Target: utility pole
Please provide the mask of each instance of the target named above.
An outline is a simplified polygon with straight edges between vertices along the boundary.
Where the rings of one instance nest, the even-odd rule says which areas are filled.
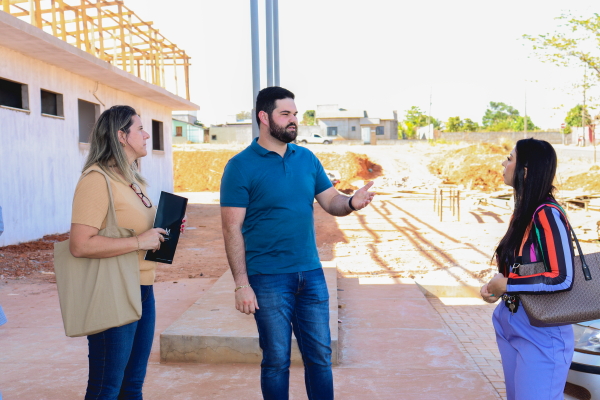
[[[273,23],[273,0],[265,0],[266,20],[266,49],[267,77],[267,87],[272,87],[273,85]]]
[[[582,118],[582,134],[583,138],[582,143],[584,147],[585,145],[585,128],[586,124],[585,117],[585,112],[586,92],[587,71],[587,67],[586,65],[584,72],[583,94]],[[595,155],[594,153],[594,164],[595,162]]]
[[[250,0],[251,22],[251,35],[252,57],[253,96],[252,123],[252,136],[253,140],[259,136],[259,131],[256,116],[256,100],[258,93],[260,90],[260,71],[259,48],[258,16],[258,0]]]
[[[525,92],[525,107],[524,126],[524,139],[528,138],[527,137],[528,120],[527,115],[527,110],[526,105],[527,107],[527,102],[526,89]]]
[[[279,30],[278,7],[278,0],[273,0],[273,28],[274,50],[274,86],[280,86],[280,74],[279,51]]]
[[[428,124],[428,128],[429,132],[428,139],[430,139],[432,138],[431,133],[431,115],[432,97],[432,86],[430,89],[430,102],[429,107]]]

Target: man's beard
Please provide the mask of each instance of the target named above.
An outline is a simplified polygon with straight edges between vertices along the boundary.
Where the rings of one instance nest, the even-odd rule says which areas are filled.
[[[298,127],[296,123],[291,123],[284,127],[277,125],[269,115],[270,133],[272,137],[284,143],[289,143],[297,138],[298,131]],[[291,127],[295,127],[295,131],[287,131]]]

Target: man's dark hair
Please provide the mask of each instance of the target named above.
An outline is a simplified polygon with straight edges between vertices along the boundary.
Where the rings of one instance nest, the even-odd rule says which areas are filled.
[[[271,116],[273,111],[276,107],[275,106],[276,101],[288,98],[295,99],[295,95],[290,91],[281,87],[276,86],[272,87],[268,87],[260,91],[257,97],[256,102],[256,118],[259,128],[261,123],[259,118],[259,114],[262,110],[270,116]]]

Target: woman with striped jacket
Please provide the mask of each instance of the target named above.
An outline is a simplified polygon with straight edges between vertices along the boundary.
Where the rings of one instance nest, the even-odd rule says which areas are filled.
[[[499,271],[490,282],[482,287],[481,294],[484,300],[490,303],[502,300],[494,311],[493,321],[504,370],[507,396],[509,400],[541,399],[548,400],[562,400],[565,385],[574,350],[574,337],[571,325],[548,327],[535,327],[531,325],[524,308],[520,306],[519,294],[545,294],[571,290],[573,285],[573,267],[574,255],[569,225],[562,209],[557,204],[553,195],[557,161],[555,150],[548,142],[534,139],[519,140],[507,160],[503,162],[505,183],[514,188],[515,210],[507,231],[494,252]],[[547,272],[526,276],[519,275],[519,265],[543,261]]]

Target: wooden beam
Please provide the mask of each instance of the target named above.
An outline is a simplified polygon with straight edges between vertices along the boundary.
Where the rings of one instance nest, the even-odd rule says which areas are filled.
[[[85,8],[80,9],[83,26],[83,31],[85,39],[84,44],[85,42],[85,49],[87,53],[93,54],[92,52],[89,35],[88,24],[86,16],[87,16],[87,13]],[[85,0],[81,0],[81,6],[85,5]]]
[[[3,11],[10,14],[10,1],[8,0],[3,0],[2,3],[3,7]]]
[[[81,49],[81,32],[79,11],[75,10],[76,16],[76,44],[77,48]]]
[[[185,59],[186,60],[185,71],[186,90],[186,97],[189,102],[190,98],[189,81],[189,60],[187,56]]]
[[[100,5],[100,0],[96,0],[96,5],[98,16],[98,29],[100,41],[100,57],[102,60],[106,60],[104,46],[103,22],[101,6]]]
[[[60,12],[61,28],[61,32],[62,40],[66,42],[67,40],[65,23],[64,12],[64,4],[63,0],[58,0],[59,8]]]
[[[43,27],[42,22],[42,17],[40,11],[41,9],[40,4],[40,0],[36,0],[34,1],[35,5],[35,22],[36,20],[35,26],[36,26],[41,29]]]
[[[122,54],[125,54],[125,45],[124,26],[124,22],[125,24],[123,17],[122,4],[119,4],[118,7],[119,22],[120,30],[120,34],[121,50]],[[123,69],[126,70],[126,63],[124,58],[123,61]]]
[[[34,4],[33,0],[29,0],[29,9],[30,21],[31,25],[36,26],[35,13],[34,8]]]
[[[56,10],[55,4],[55,0],[51,0],[52,6],[51,4],[52,14],[52,28],[53,36],[58,37],[57,29]]]

